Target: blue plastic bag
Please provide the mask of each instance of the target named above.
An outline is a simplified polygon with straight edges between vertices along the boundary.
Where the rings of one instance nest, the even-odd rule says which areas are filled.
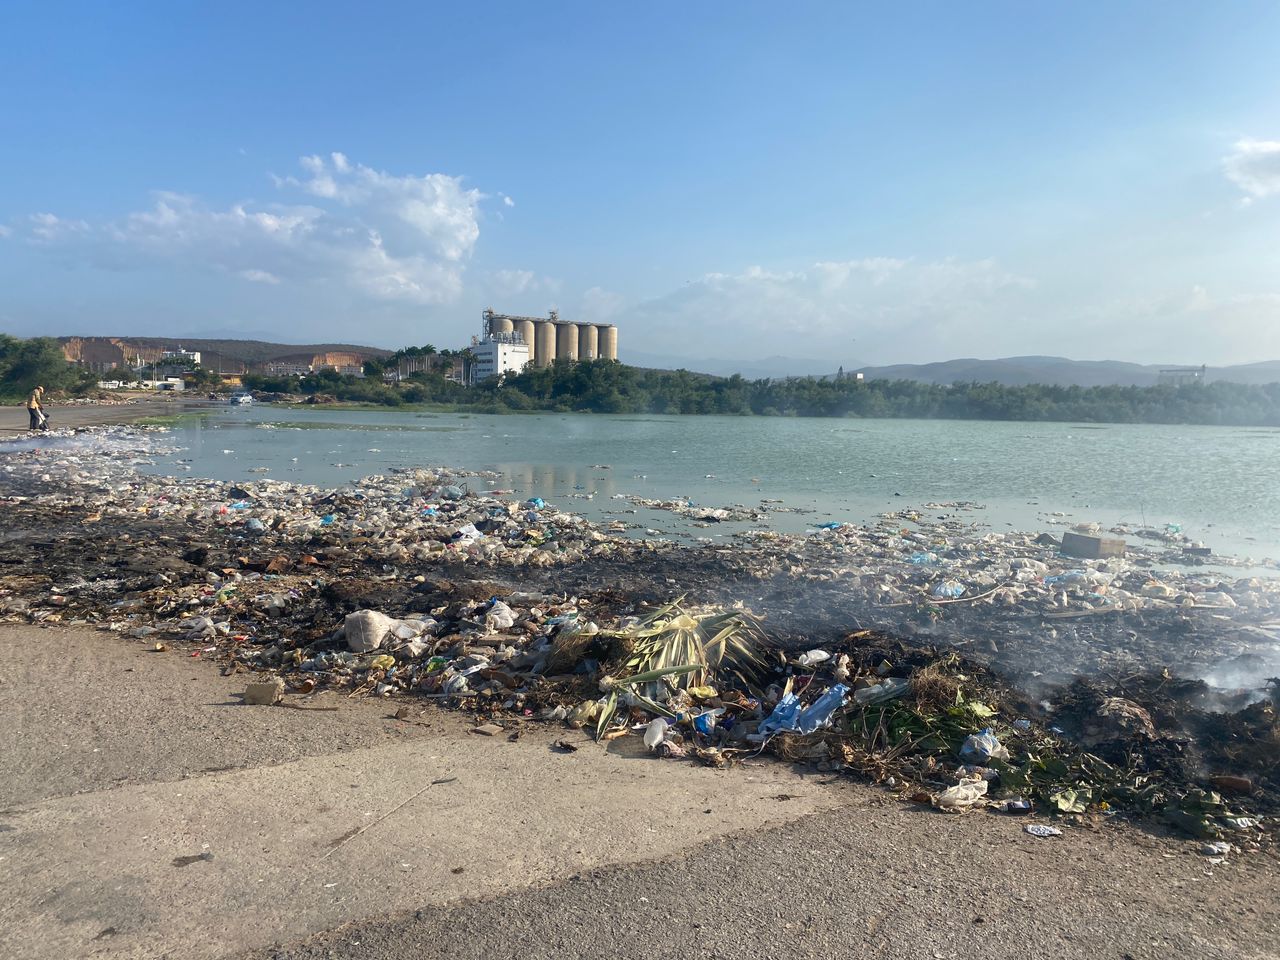
[[[834,713],[842,704],[848,691],[847,685],[837,683],[828,689],[808,708],[801,710],[798,698],[793,694],[786,694],[772,712],[759,726],[758,733],[765,735],[783,731],[803,733],[812,733],[829,724]]]

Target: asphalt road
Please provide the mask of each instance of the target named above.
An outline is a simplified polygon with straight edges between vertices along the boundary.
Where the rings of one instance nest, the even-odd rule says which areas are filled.
[[[253,960],[382,960],[495,958],[723,958],[1043,958],[1097,960],[1104,958],[1274,958],[1280,948],[1280,912],[1274,863],[1255,859],[1210,866],[1190,845],[1151,839],[1127,828],[1069,832],[1062,838],[1037,840],[996,815],[936,815],[860,797],[837,810],[813,815],[781,828],[749,832],[691,847],[679,858],[586,873],[561,883],[466,903],[373,919],[295,945],[254,953]]]

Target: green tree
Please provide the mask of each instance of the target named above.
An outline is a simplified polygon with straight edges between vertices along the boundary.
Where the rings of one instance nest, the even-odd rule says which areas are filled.
[[[35,386],[42,385],[49,393],[71,389],[79,385],[82,372],[67,361],[57,340],[46,337],[21,339],[0,333],[0,395],[7,399],[18,397],[25,398]]]

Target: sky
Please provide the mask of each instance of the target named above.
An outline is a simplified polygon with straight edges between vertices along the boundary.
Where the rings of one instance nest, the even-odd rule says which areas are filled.
[[[1036,354],[1167,363],[1243,363],[1280,359],[1280,4],[1124,3],[590,3],[67,3],[8,0],[0,10],[0,331],[22,335],[240,336],[294,342],[460,346],[479,330],[481,310],[618,324],[620,358],[733,362],[780,356],[842,366]]]

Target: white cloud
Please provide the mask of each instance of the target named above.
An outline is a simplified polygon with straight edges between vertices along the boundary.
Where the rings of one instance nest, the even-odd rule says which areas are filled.
[[[833,363],[878,362],[923,355],[973,354],[975,340],[1021,331],[1033,282],[1001,268],[995,261],[917,260],[875,257],[843,261],[822,261],[800,270],[781,271],[754,266],[737,273],[710,273],[663,297],[611,310],[629,341],[640,349],[697,357],[720,356],[741,359],[778,355],[800,358],[834,357]]]
[[[488,272],[484,279],[484,295],[493,298],[511,298],[538,294],[553,295],[559,291],[561,284],[558,279],[538,274],[528,269],[501,269]],[[522,310],[535,309],[533,306],[514,308],[518,313]]]
[[[89,224],[82,220],[74,220],[62,219],[51,213],[37,213],[27,217],[29,242],[42,245],[55,243],[69,238],[86,235],[90,230]]]
[[[1280,358],[1280,293],[1256,293],[1219,296],[1202,284],[1146,297],[1121,298],[1078,311],[1071,324],[1072,343],[1092,344],[1089,355],[1133,359],[1145,362],[1192,364],[1233,364]]]
[[[271,284],[280,284],[280,278],[266,271],[255,269],[248,269],[240,272],[240,276],[249,281]]]
[[[2,224],[0,224],[0,238],[4,238],[8,237],[12,235],[12,228]]]
[[[596,286],[585,291],[582,296],[579,314],[584,321],[593,322],[601,322],[606,321],[618,314],[624,307],[626,302],[624,297],[618,293]]]
[[[459,178],[438,174],[419,176],[395,176],[358,164],[352,164],[344,154],[332,153],[328,162],[320,156],[303,157],[301,163],[311,176],[303,181],[290,177],[281,182],[304,190],[320,198],[336,200],[339,204],[362,211],[380,225],[383,235],[404,238],[404,232],[418,242],[427,240],[436,255],[448,260],[459,260],[469,255],[480,233],[476,213],[483,196],[479,191],[463,189]]]
[[[122,269],[163,262],[220,270],[251,282],[274,284],[337,280],[372,299],[423,304],[451,302],[461,293],[464,268],[479,238],[479,209],[484,197],[479,191],[465,188],[460,179],[442,174],[396,176],[351,162],[344,154],[334,153],[327,159],[316,156],[301,158],[305,178],[274,178],[279,190],[307,195],[303,203],[238,203],[224,209],[211,206],[196,197],[166,192],[156,193],[153,207],[98,226],[41,212],[27,219],[26,234],[31,243],[62,248],[100,266]]]
[[[514,295],[524,293],[538,281],[534,271],[519,269],[504,269],[495,271],[491,275],[492,285],[499,294]]]
[[[1280,141],[1266,141],[1247,138],[1235,142],[1232,153],[1223,159],[1224,170],[1227,177],[1245,193],[1242,204],[1247,205],[1256,199],[1280,193]]]

